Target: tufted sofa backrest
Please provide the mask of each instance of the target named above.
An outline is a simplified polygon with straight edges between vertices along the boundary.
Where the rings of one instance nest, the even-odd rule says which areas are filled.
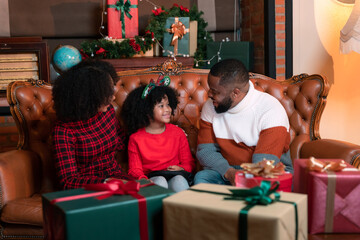
[[[299,158],[301,146],[306,142],[320,139],[319,129],[321,116],[325,106],[327,97],[330,87],[326,78],[320,75],[314,75],[300,74],[284,81],[278,81],[260,74],[250,73],[250,80],[254,83],[255,89],[268,93],[278,99],[285,109],[289,118],[291,139],[290,150],[292,160]]]
[[[56,116],[53,105],[51,90],[51,86],[40,80],[29,80],[28,82],[20,81],[16,81],[9,84],[7,90],[7,97],[10,107],[11,113],[17,125],[19,133],[18,149],[31,151],[36,153],[41,163],[42,168],[41,175],[39,175],[39,186],[37,186],[41,192],[51,191],[55,188],[56,178],[54,164],[52,160],[51,141],[51,130],[56,120]]]
[[[17,81],[9,84],[7,91],[7,98],[10,105],[11,112],[16,122],[20,134],[18,149],[28,150],[36,153],[42,164],[42,173],[39,177],[39,188],[41,192],[53,190],[56,186],[56,176],[51,151],[51,130],[56,120],[56,116],[52,106],[51,86],[41,81],[31,81],[27,82]],[[319,139],[319,128],[320,118],[324,108],[329,88],[326,78],[319,75],[309,75],[303,74],[281,82],[272,79],[263,75],[250,73],[250,78],[256,89],[269,93],[278,99],[284,107],[289,117],[290,124],[291,142],[290,146],[292,159],[298,158],[300,149],[304,142]],[[123,102],[130,91],[141,85],[145,85],[152,79],[157,79],[160,73],[171,74],[171,84],[179,93],[179,104],[172,122],[183,128],[187,134],[192,153],[195,154],[201,109],[207,98],[207,77],[209,70],[193,69],[188,69],[170,72],[157,68],[158,69],[136,70],[118,72],[120,79],[116,84],[119,90],[116,94],[116,98],[113,104],[119,117]],[[127,168],[127,160],[125,150],[119,160],[123,167]]]

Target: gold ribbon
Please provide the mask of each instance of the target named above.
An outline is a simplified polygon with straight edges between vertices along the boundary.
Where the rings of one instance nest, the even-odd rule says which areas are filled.
[[[327,194],[326,198],[326,202],[325,221],[325,232],[327,233],[331,233],[333,230],[333,224],[334,212],[335,202],[336,182],[336,175],[334,172],[330,171],[328,173],[327,171],[328,177]]]
[[[285,173],[285,167],[283,163],[282,162],[278,162],[278,163],[274,165],[275,160],[267,160],[265,159],[257,163],[244,163],[239,166],[242,168],[245,173],[249,173],[255,176],[259,176],[269,178],[276,178],[276,177]]]
[[[324,172],[332,171],[335,172],[342,171],[347,166],[344,160],[338,161],[320,161],[314,158],[315,157],[310,157],[307,162],[307,168],[309,171]]]

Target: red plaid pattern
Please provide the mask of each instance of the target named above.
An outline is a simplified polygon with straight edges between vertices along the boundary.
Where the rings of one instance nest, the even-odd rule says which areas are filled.
[[[79,188],[86,184],[103,182],[107,178],[112,177],[116,178],[129,179],[128,175],[122,172],[120,165],[115,161],[115,153],[120,150],[124,150],[125,135],[115,115],[114,107],[110,106],[107,112],[100,112],[88,120],[75,122],[66,123],[58,121],[53,132],[53,146],[55,158],[55,165],[61,186],[65,189]]]

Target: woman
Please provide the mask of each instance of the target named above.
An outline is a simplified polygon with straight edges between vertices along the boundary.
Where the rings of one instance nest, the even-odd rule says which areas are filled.
[[[54,83],[52,92],[54,103],[54,108],[56,112],[58,120],[53,131],[53,147],[54,151],[56,168],[60,183],[63,189],[78,188],[91,183],[102,183],[111,178],[129,179],[128,175],[123,172],[120,166],[115,159],[116,152],[124,149],[124,142],[125,136],[115,115],[115,111],[111,103],[114,99],[114,81],[111,76],[115,71],[110,63],[89,61],[91,62],[83,62],[62,74]]]

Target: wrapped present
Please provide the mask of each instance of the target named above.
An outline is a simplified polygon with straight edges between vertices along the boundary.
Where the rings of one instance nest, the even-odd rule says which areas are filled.
[[[353,233],[360,232],[360,214],[357,212],[360,195],[360,171],[349,164],[340,159],[296,159],[294,162],[294,192],[303,193],[308,194],[308,211],[309,221],[308,229],[311,234],[320,233]]]
[[[276,192],[271,186],[269,182],[264,181],[260,186],[250,189],[240,189],[233,186],[210,184],[198,184],[185,191],[180,192],[169,197],[163,200],[164,214],[164,239],[170,240],[215,239],[245,239],[252,240],[265,239],[269,240],[288,239],[296,239],[300,240],[307,239],[307,196],[303,194]]]
[[[292,174],[290,173],[285,173],[281,175],[271,178],[264,177],[258,176],[254,176],[253,174],[245,173],[246,172],[240,170],[236,173],[235,178],[235,183],[237,187],[246,188],[251,188],[257,186],[259,186],[262,181],[267,180],[265,181],[275,182],[279,182],[279,186],[278,191],[292,192]]]
[[[238,171],[235,176],[235,185],[238,187],[247,188],[251,188],[259,185],[264,180],[272,182],[279,182],[279,186],[278,191],[282,191],[291,192],[292,190],[292,174],[285,171],[285,167],[283,163],[279,162],[274,165],[274,160],[267,160],[265,159],[257,163],[244,163],[240,165],[243,170]]]
[[[229,59],[229,58],[234,59],[240,60],[246,66],[247,70],[252,71],[253,69],[254,56],[253,54],[254,50],[254,46],[253,42],[245,42],[239,41],[233,42],[211,42],[207,43],[206,53],[207,59],[211,59],[210,64],[207,65],[208,68],[210,68],[216,63],[220,60]],[[213,57],[218,55],[218,57],[211,58]]]
[[[190,30],[189,17],[170,17],[166,19],[165,27],[166,31],[164,35],[163,41],[164,55],[168,56],[172,55],[176,56],[181,55],[179,56],[189,55],[189,32]],[[169,53],[172,52],[173,54]]]
[[[138,4],[138,0],[107,0],[108,30],[108,37],[116,39],[127,38],[132,38],[138,35],[138,10],[137,6]]]
[[[126,184],[120,184],[115,181],[110,181],[105,184],[90,184],[85,188],[48,193],[42,195],[45,239],[88,239],[122,239],[126,236],[126,239],[162,239],[162,199],[172,194],[170,190],[151,184],[144,185],[139,188],[139,183],[134,181],[127,182]]]

